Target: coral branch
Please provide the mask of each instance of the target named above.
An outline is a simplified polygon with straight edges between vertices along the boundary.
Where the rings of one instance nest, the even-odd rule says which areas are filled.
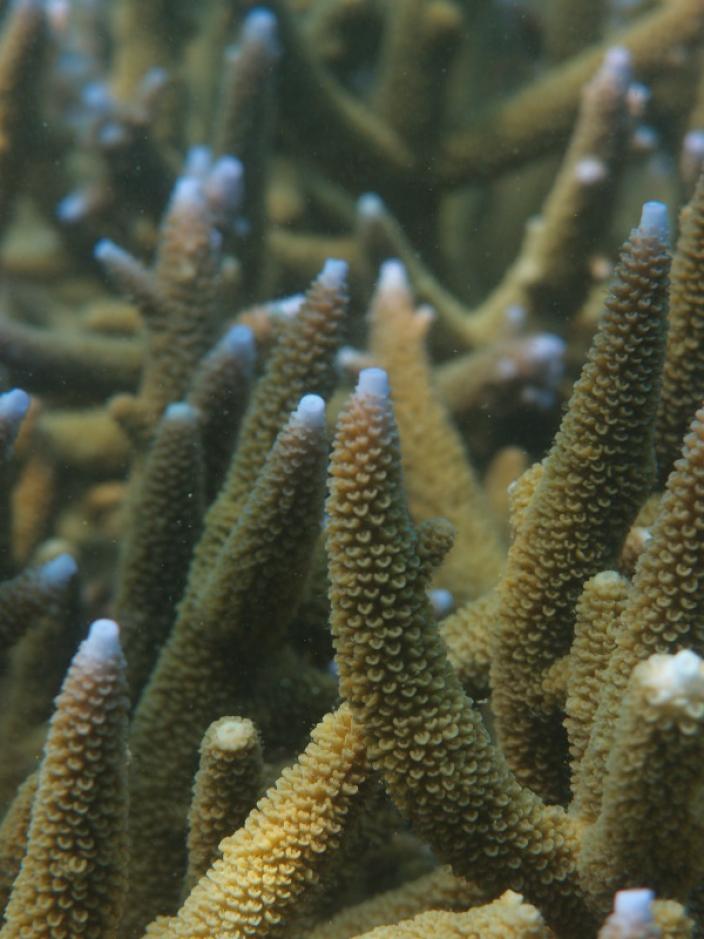
[[[33,806],[26,853],[6,911],[2,939],[67,935],[75,937],[115,934],[121,914],[126,892],[126,821],[127,817],[126,744],[127,703],[123,660],[116,624],[108,620],[96,621],[76,654],[57,701],[57,709],[51,723]]]
[[[355,799],[366,776],[366,760],[361,737],[346,707],[325,717],[313,732],[311,742],[294,766],[284,772],[280,779],[249,817],[244,827],[221,843],[222,857],[194,889],[176,918],[157,921],[147,932],[148,939],[177,939],[214,931],[224,939],[251,937],[265,939],[286,934],[320,887],[330,856],[339,844],[344,827],[355,805]]]
[[[402,493],[398,437],[384,373],[376,368],[362,372],[357,390],[339,420],[332,459],[326,535],[330,559],[331,619],[342,691],[363,729],[372,765],[382,773],[391,796],[416,829],[455,870],[490,891],[518,887],[539,904],[550,922],[589,923],[575,880],[576,832],[560,809],[544,808],[535,795],[517,785],[448,663],[425,593],[428,572],[422,560],[423,546],[411,523]]]
[[[663,352],[668,262],[665,206],[649,204],[644,207],[640,225],[627,241],[599,330],[554,443],[543,464],[543,472],[509,553],[492,662],[492,699],[502,746],[517,777],[552,801],[566,801],[568,789],[562,717],[541,688],[546,670],[569,651],[573,636],[574,608],[584,581],[598,571],[612,567],[636,513],[653,484],[652,422],[657,402],[657,385],[652,376],[658,372]]]

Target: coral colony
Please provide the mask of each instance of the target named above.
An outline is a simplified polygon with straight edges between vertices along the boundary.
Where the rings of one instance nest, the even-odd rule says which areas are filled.
[[[242,0],[8,0],[0,5],[0,878],[1,939],[622,939],[689,939],[704,927],[704,1],[274,0],[261,7]]]

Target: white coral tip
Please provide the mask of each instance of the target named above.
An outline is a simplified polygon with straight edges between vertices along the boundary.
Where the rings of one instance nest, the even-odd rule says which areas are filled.
[[[634,888],[618,891],[614,896],[614,915],[626,926],[633,927],[647,925],[652,922],[652,906],[654,898],[654,894],[652,890],[644,888]]]
[[[120,655],[121,651],[119,636],[119,626],[111,619],[97,619],[90,627],[88,636],[82,643],[79,651],[82,658],[87,658],[97,662],[105,662]]]
[[[46,563],[41,569],[41,579],[48,587],[60,587],[66,584],[77,572],[78,568],[75,560],[69,553],[62,553]]]
[[[202,181],[194,176],[182,176],[176,182],[173,190],[171,202],[171,210],[184,211],[188,213],[202,211],[205,204]]]
[[[241,37],[243,44],[255,43],[264,47],[269,55],[273,57],[278,56],[279,48],[277,36],[277,19],[273,12],[263,7],[256,7],[249,12],[244,20]]]
[[[30,404],[30,396],[22,389],[16,388],[8,391],[0,395],[0,422],[18,426],[26,414]]]
[[[590,186],[604,181],[608,174],[607,167],[603,160],[596,156],[586,156],[577,162],[575,166],[575,176],[578,182],[585,186]]]
[[[206,193],[209,201],[214,208],[225,213],[234,213],[242,200],[244,171],[241,161],[232,156],[223,156],[216,161],[205,182]]]
[[[390,259],[382,263],[378,282],[378,288],[380,292],[384,293],[388,291],[394,293],[401,292],[406,294],[410,292],[410,285],[406,269],[403,263],[397,259]]]
[[[195,422],[197,415],[196,409],[185,402],[176,402],[167,406],[164,413],[164,419],[172,422],[176,421],[185,422]]]
[[[654,234],[658,236],[664,241],[668,239],[669,231],[668,207],[663,202],[654,200],[644,203],[640,220],[639,227],[642,231]]]
[[[528,338],[525,344],[525,349],[532,362],[540,364],[551,364],[556,360],[560,360],[564,357],[566,350],[566,344],[564,340],[555,334],[549,333],[539,333]]]
[[[319,282],[329,289],[338,290],[344,286],[348,272],[348,265],[346,261],[338,259],[327,259],[319,276]]]
[[[674,655],[652,655],[640,668],[643,682],[652,695],[652,703],[657,706],[672,704],[676,705],[704,699],[704,661],[691,650],[682,650]]]
[[[450,613],[455,607],[455,602],[453,594],[448,589],[437,588],[429,590],[429,597],[432,611],[436,619],[441,620]]]
[[[691,130],[685,135],[683,143],[683,149],[687,154],[696,158],[704,158],[704,130]]]
[[[183,168],[183,176],[199,179],[204,179],[210,171],[212,166],[213,158],[211,149],[204,145],[198,145],[190,148],[187,154]]]
[[[256,347],[253,333],[250,327],[244,324],[236,324],[230,328],[221,340],[221,346],[230,355],[246,363],[252,364],[256,354]]]
[[[632,74],[632,57],[630,52],[627,48],[619,46],[614,46],[607,50],[602,67],[603,71],[619,83],[625,92],[631,80]]]
[[[224,752],[236,752],[255,745],[257,738],[256,726],[247,718],[234,717],[220,719],[213,735],[213,745]]]
[[[387,398],[389,394],[389,385],[388,376],[385,370],[376,367],[372,367],[361,370],[359,377],[356,392],[359,395],[365,395],[380,398]]]
[[[320,429],[324,426],[325,408],[325,402],[321,396],[314,394],[308,394],[302,397],[295,412],[293,414],[293,419],[312,429]]]
[[[606,570],[600,572],[593,577],[591,581],[592,585],[599,588],[606,588],[617,585],[622,579],[621,575],[617,571],[611,570]]]
[[[287,319],[291,319],[298,315],[305,299],[304,294],[295,294],[276,301],[272,304],[272,310],[275,314]]]
[[[114,242],[107,238],[102,238],[95,244],[93,253],[95,260],[104,264],[108,264],[119,254],[124,254],[123,250],[117,246]]]
[[[376,219],[382,216],[385,212],[385,204],[379,195],[375,193],[366,193],[360,197],[357,203],[357,209],[359,216],[365,219]]]

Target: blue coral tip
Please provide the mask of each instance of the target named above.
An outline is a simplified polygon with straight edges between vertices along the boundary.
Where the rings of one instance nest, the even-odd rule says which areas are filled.
[[[41,570],[41,578],[43,582],[49,586],[56,587],[60,587],[66,584],[76,575],[78,568],[76,561],[69,553],[62,553],[44,564]]]
[[[0,422],[18,425],[26,414],[29,408],[31,399],[29,395],[22,389],[16,388],[8,391],[0,395]]]

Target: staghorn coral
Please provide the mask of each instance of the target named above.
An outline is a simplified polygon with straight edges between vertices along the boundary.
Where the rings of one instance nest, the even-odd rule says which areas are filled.
[[[199,534],[203,511],[204,470],[197,411],[185,404],[177,403],[167,407],[160,421],[144,466],[144,478],[132,510],[133,521],[123,547],[115,599],[115,614],[121,623],[123,645],[128,663],[128,682],[133,700],[137,699],[152,670],[160,647],[168,636],[173,620],[177,601],[183,589],[194,544]],[[157,529],[153,523],[155,516],[161,520]]]
[[[25,185],[6,230],[0,377],[41,395],[12,457],[10,445],[28,402],[21,391],[0,399],[4,502],[0,611],[6,647],[0,669],[0,781],[10,804],[0,836],[7,931],[129,939],[140,936],[349,936],[367,933],[557,936],[689,936],[701,923],[701,413],[678,460],[682,437],[700,403],[694,390],[672,386],[684,373],[678,323],[699,304],[697,233],[701,225],[701,184],[688,208],[674,264],[669,345],[663,335],[667,264],[662,205],[649,203],[616,271],[590,354],[551,450],[516,482],[509,500],[493,487],[544,454],[593,332],[615,246],[641,198],[691,191],[693,166],[676,179],[676,155],[698,126],[703,12],[699,0],[677,0],[632,11],[575,3],[585,32],[571,35],[563,0],[532,6],[428,0],[275,0],[265,9],[213,0],[188,10],[118,0],[109,8],[78,0],[9,6],[39,12],[49,43],[41,147],[26,148]],[[68,800],[55,784],[53,734],[65,711],[62,697],[35,777],[54,693],[88,620],[107,614],[121,620],[133,703],[128,760],[115,754],[121,816],[124,772],[130,770],[129,865],[122,821],[111,839],[93,804],[80,815],[110,841],[110,876],[82,861],[91,839],[42,847]],[[223,785],[211,739],[226,713],[260,743],[239,792]],[[82,879],[68,902],[51,883],[38,911],[30,895],[64,861]],[[77,799],[97,791],[90,770],[75,756],[58,758]],[[66,726],[76,754],[106,739],[81,719]],[[338,422],[324,509],[328,428]],[[275,785],[254,808],[260,772]],[[390,392],[379,372],[357,372],[374,360],[390,372]],[[114,281],[131,302],[105,301]],[[126,723],[123,694],[110,719]],[[283,298],[315,278],[305,297]]]
[[[228,176],[233,168],[225,161],[219,161],[205,182],[186,175],[179,180],[164,219],[153,271],[146,271],[136,260],[109,241],[101,241],[96,248],[96,256],[124,291],[135,300],[147,330],[147,348],[138,395],[134,398],[119,398],[113,404],[113,415],[135,441],[143,444],[149,437],[157,420],[166,404],[182,398],[193,370],[213,342],[215,297],[218,288],[219,242],[213,226],[217,202],[208,190],[206,182],[218,187],[220,175]],[[168,347],[169,357],[158,354],[162,347]]]
[[[255,680],[257,659],[277,644],[300,593],[302,577],[319,528],[316,510],[322,495],[324,456],[322,398],[306,395],[278,437],[239,519],[226,539],[206,583],[195,597],[187,591],[169,639],[162,649],[151,678],[138,705],[132,731],[134,821],[139,826],[132,839],[132,869],[135,880],[134,902],[129,917],[151,918],[172,886],[173,857],[185,851],[183,833],[176,821],[179,803],[186,801],[195,769],[196,748],[209,723],[225,710],[233,710]],[[154,816],[151,806],[156,802],[172,807],[170,816]],[[241,657],[245,647],[249,650],[247,658]]]
[[[127,811],[126,750],[127,701],[123,659],[116,625],[111,620],[96,621],[75,656],[64,683],[51,724],[33,803],[28,835],[27,851],[6,908],[2,939],[23,935],[111,935],[120,921],[126,888]]]
[[[250,720],[233,717],[225,717],[217,720],[208,728],[201,744],[199,768],[194,780],[193,796],[189,813],[188,854],[189,864],[184,883],[184,895],[188,895],[193,887],[219,856],[218,847],[223,838],[241,827],[256,802],[262,787],[262,759],[260,743],[255,726]]]
[[[461,937],[472,939],[519,936],[525,939],[546,939],[551,934],[537,909],[523,902],[521,896],[508,890],[498,899],[487,905],[462,913],[441,912],[435,911],[420,914],[409,921],[401,922],[393,926],[383,926],[362,935],[370,939],[384,939],[394,936],[411,938],[437,935],[453,939]]]
[[[286,934],[320,917],[335,853],[342,859],[369,823],[350,824],[373,806],[364,784],[367,758],[414,831],[453,865],[455,874],[358,914],[358,922],[374,924],[405,909],[422,917],[399,930],[516,930],[527,937],[545,921],[560,935],[594,935],[616,889],[642,877],[666,899],[685,901],[700,879],[697,827],[683,822],[699,805],[688,801],[699,777],[701,663],[694,651],[651,658],[647,640],[635,651],[631,697],[614,703],[623,729],[614,731],[596,813],[546,804],[513,775],[499,742],[491,740],[480,712],[463,690],[443,644],[428,593],[430,579],[453,542],[450,527],[437,519],[413,524],[405,504],[399,440],[385,372],[367,369],[339,418],[331,468],[325,536],[329,558],[331,618],[342,695],[350,703],[324,719],[304,755],[220,848],[212,866],[175,914],[174,871],[198,881],[176,854],[185,849],[185,818],[198,745],[210,721],[234,702],[249,708],[270,687],[257,658],[274,661],[312,562],[320,518],[324,448],[323,401],[305,395],[266,455],[253,431],[244,432],[223,489],[235,526],[228,532],[216,499],[206,543],[216,563],[207,568],[197,550],[178,613],[138,703],[131,730],[132,856],[129,911],[119,934],[138,935],[150,914],[159,914],[146,935],[198,935],[208,928],[230,936]],[[640,382],[656,388],[661,359],[662,280],[666,271],[661,206],[648,205],[628,245],[588,361],[552,453],[570,453],[577,416],[629,409],[634,360]],[[649,564],[663,572],[659,530],[670,531],[672,513],[687,527],[675,500],[697,481],[695,432],[659,506],[648,547],[640,558],[632,587],[618,579],[616,595],[606,600],[596,591],[612,585],[614,574],[600,574],[590,582],[576,612],[576,637],[565,668],[556,656],[543,685],[557,709],[565,698],[576,778],[599,725],[599,711],[615,686],[594,677],[619,663],[616,630],[647,583]],[[273,428],[302,382],[325,382],[339,326],[343,266],[330,264],[275,347],[243,426]],[[572,466],[547,457],[541,472],[528,473],[514,501],[514,546],[530,535],[542,499],[552,506]],[[455,626],[460,643],[463,624],[478,623],[490,631],[488,662],[492,668],[501,649],[501,607],[513,587],[510,562],[495,592],[474,603],[474,620],[461,610]],[[157,432],[137,478],[145,518],[164,515],[159,502],[171,492],[170,475],[148,471],[160,459],[161,437]],[[618,477],[631,518],[649,493],[650,464],[644,459]],[[628,524],[592,529],[600,557],[616,557]],[[332,333],[316,330],[319,346],[292,369],[303,348],[289,338],[322,318]],[[161,425],[180,434],[194,426],[190,406],[170,405]],[[639,401],[644,413],[636,444],[647,454],[656,410],[647,391]],[[661,849],[642,839],[643,817],[663,809]],[[683,766],[668,782],[682,818],[658,794],[674,762]],[[21,872],[8,904],[8,929],[12,928],[24,884]],[[514,899],[481,905],[503,890],[521,890],[529,907]],[[32,819],[23,871],[29,869],[38,838]],[[636,815],[622,808],[637,786],[644,787]],[[456,910],[471,902],[471,912],[422,913],[424,903]],[[232,508],[232,495],[244,490],[247,477],[254,479],[242,508]],[[564,513],[543,521],[546,539],[559,530]],[[261,714],[265,752],[273,743],[265,708]],[[288,674],[296,676],[300,654],[289,648]],[[497,716],[496,685],[491,674],[491,708]],[[126,542],[126,558],[138,556],[136,542]],[[468,666],[475,659],[471,643],[462,653]],[[190,863],[203,867],[193,840]],[[653,707],[653,720],[641,720],[644,705]],[[565,607],[579,599],[578,590],[565,595]],[[207,585],[192,578],[209,570]],[[554,636],[553,656],[565,640]],[[12,812],[24,818],[21,798]],[[396,302],[409,303],[408,286]]]
[[[560,735],[561,720],[542,684],[547,669],[569,650],[575,604],[585,579],[615,562],[614,548],[621,543],[653,484],[652,427],[657,400],[657,378],[663,353],[668,271],[667,224],[663,206],[647,206],[623,251],[602,322],[557,437],[543,464],[543,472],[512,544],[502,585],[492,666],[493,699],[502,746],[517,777],[555,802],[566,799],[565,760],[553,743]]]
[[[387,372],[394,387],[399,387],[402,405],[396,410],[401,432],[405,479],[413,517],[418,522],[440,515],[447,518],[455,528],[455,543],[448,558],[438,571],[437,582],[451,591],[459,603],[479,595],[493,586],[501,570],[503,553],[485,496],[469,465],[460,440],[449,423],[433,387],[424,347],[431,316],[428,311],[414,310],[410,289],[402,266],[397,262],[386,262],[382,269],[377,289],[371,302],[369,348],[372,356]],[[429,447],[437,456],[430,466],[423,456]],[[471,569],[467,570],[466,558],[472,555]]]
[[[651,530],[651,537],[637,564],[630,590],[621,615],[615,624],[613,647],[609,656],[590,740],[576,778],[575,791],[578,799],[592,791],[596,780],[602,777],[605,761],[614,739],[613,719],[617,716],[623,694],[634,668],[642,658],[645,650],[649,653],[671,653],[685,645],[701,652],[702,646],[700,567],[697,560],[701,544],[698,532],[701,521],[698,509],[702,468],[703,414],[701,410],[696,414],[689,433],[685,439],[681,458],[676,462]]]
[[[699,181],[691,200],[683,210],[680,221],[680,236],[672,270],[672,287],[670,294],[668,339],[668,351],[658,412],[657,440],[658,444],[657,459],[660,484],[664,486],[680,451],[681,441],[689,426],[692,414],[701,405],[704,389],[700,356],[702,320],[701,304],[703,293],[699,280],[701,276],[704,235],[701,225],[704,214],[700,205],[704,197],[704,176]]]
[[[699,657],[685,649],[673,656],[655,655],[636,666],[620,709],[619,722],[614,729],[615,743],[607,759],[602,808],[597,821],[586,833],[580,859],[581,874],[604,906],[620,885],[640,881],[650,884],[661,895],[684,900],[702,876],[701,820],[696,802],[699,772],[701,737],[697,725],[704,715],[704,674]]]
[[[630,889],[617,892],[614,898],[614,908],[599,933],[599,939],[647,939],[665,934],[675,939],[686,939],[693,933],[693,923],[679,905],[668,901],[654,901],[653,891],[645,889]]]
[[[366,758],[360,734],[345,706],[326,717],[311,734],[311,742],[294,767],[284,771],[277,784],[258,805],[238,832],[221,843],[222,857],[194,889],[177,916],[170,920],[158,920],[145,935],[163,938],[194,935],[206,928],[237,935],[276,935],[285,929],[319,885],[330,854],[338,846],[346,817],[352,809],[366,774]]]
[[[423,528],[414,531],[402,500],[397,437],[384,372],[364,372],[354,397],[340,420],[332,463],[332,487],[328,502],[332,616],[342,690],[362,724],[372,764],[384,775],[391,797],[415,827],[456,870],[494,891],[499,885],[523,888],[558,930],[589,934],[589,910],[603,912],[616,887],[641,880],[684,900],[700,878],[701,838],[691,820],[697,818],[701,736],[695,726],[701,715],[701,660],[692,652],[649,658],[634,671],[632,696],[623,699],[606,770],[601,811],[595,822],[541,805],[534,794],[519,786],[486,735],[446,660],[422,588],[428,575]],[[650,829],[645,821],[654,798],[664,821]],[[574,393],[600,400],[585,382]],[[656,846],[642,836],[646,828],[664,841]],[[503,858],[501,881],[488,858]],[[660,801],[663,785],[673,786],[670,800]],[[540,846],[549,852],[537,862]],[[629,310],[630,326],[637,322]]]
[[[550,919],[563,925],[589,916],[578,900],[574,862],[576,833],[564,817],[541,807],[536,796],[515,784],[501,755],[494,750],[477,712],[473,710],[447,660],[424,592],[430,572],[423,530],[414,531],[402,496],[398,437],[388,396],[385,372],[370,370],[364,372],[355,394],[338,427],[332,463],[327,540],[330,557],[332,625],[342,690],[363,726],[372,764],[383,774],[393,799],[415,827],[464,877],[485,877],[489,891],[503,885],[507,870],[544,904],[549,904]],[[543,854],[549,830],[550,856]]]
[[[11,806],[6,813],[0,826],[0,902],[4,911],[6,906],[15,880],[19,872],[27,847],[27,838],[31,817],[32,805],[37,787],[38,779],[36,772],[29,775],[18,789]]]

